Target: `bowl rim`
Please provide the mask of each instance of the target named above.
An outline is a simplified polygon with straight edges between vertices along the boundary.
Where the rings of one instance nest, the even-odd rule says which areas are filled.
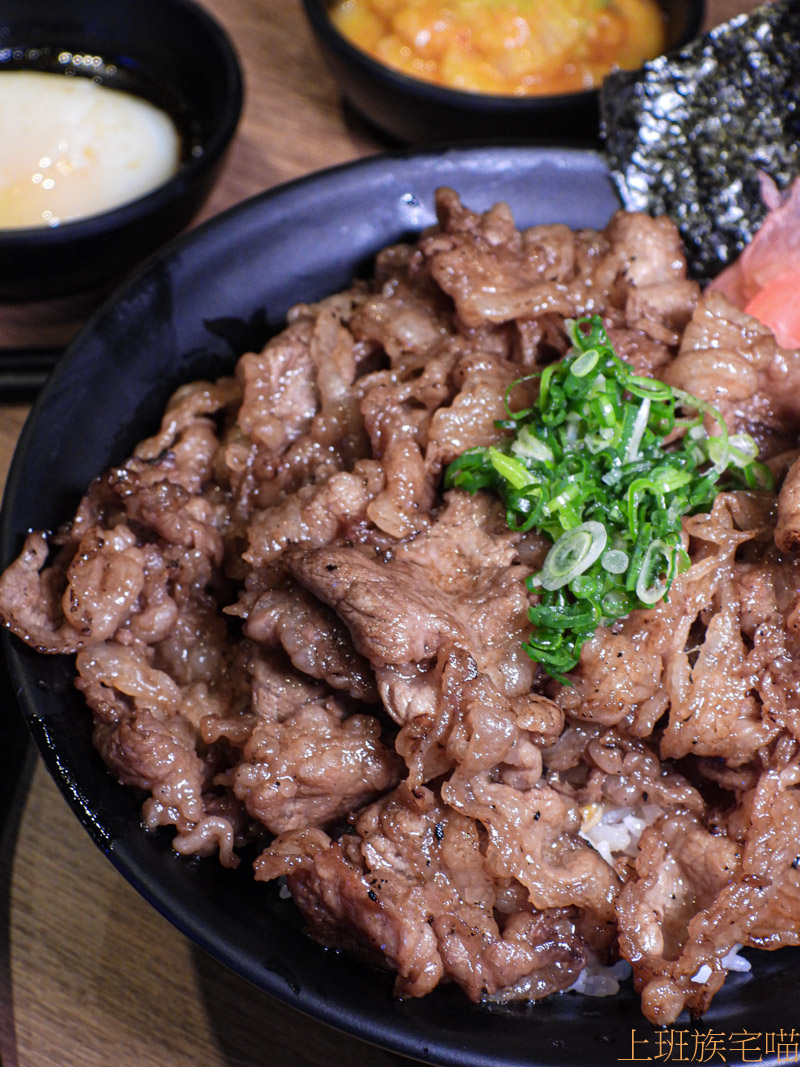
[[[360,68],[362,72],[381,79],[390,87],[437,105],[479,111],[539,111],[547,109],[559,110],[590,102],[599,96],[600,87],[565,93],[516,95],[487,93],[451,88],[408,75],[377,60],[353,43],[335,27],[328,14],[331,0],[301,0],[311,28],[346,60]],[[669,52],[680,50],[699,35],[706,13],[706,0],[687,0],[687,23],[683,32]]]
[[[110,209],[65,222],[53,227],[35,226],[0,229],[0,248],[10,251],[31,245],[36,246],[45,238],[48,247],[89,240],[121,226],[130,225],[164,207],[183,194],[187,185],[214,167],[227,149],[237,129],[243,109],[245,89],[243,72],[236,48],[227,30],[209,11],[194,0],[160,0],[162,6],[169,5],[196,20],[218,52],[220,83],[224,83],[222,121],[213,127],[200,155],[191,157],[169,178],[147,193]]]

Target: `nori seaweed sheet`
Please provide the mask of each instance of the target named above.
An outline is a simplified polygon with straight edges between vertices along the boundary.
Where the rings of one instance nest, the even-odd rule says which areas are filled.
[[[601,93],[601,130],[610,167],[626,209],[668,215],[674,220],[684,238],[691,274],[706,283],[739,254],[765,217],[757,173],[763,169],[783,190],[800,171],[800,0],[775,0],[716,28],[684,48],[647,63],[640,72],[617,72],[606,78]]]

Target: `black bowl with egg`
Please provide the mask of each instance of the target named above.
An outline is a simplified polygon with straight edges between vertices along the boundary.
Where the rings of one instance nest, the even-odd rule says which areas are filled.
[[[318,47],[348,104],[372,126],[395,142],[414,144],[482,139],[523,138],[533,141],[555,140],[594,143],[599,138],[599,93],[597,88],[555,95],[504,96],[453,89],[412,77],[381,63],[350,42],[334,25],[329,15],[333,0],[303,0],[305,12]],[[686,44],[700,32],[705,14],[705,0],[657,0],[664,17],[666,52]]]
[[[177,129],[180,147],[177,170],[149,192],[116,207],[51,226],[44,224],[21,228],[3,228],[0,216],[0,301],[11,302],[46,299],[108,288],[126,271],[184,228],[198,211],[214,183],[240,118],[243,96],[242,75],[236,53],[225,31],[203,8],[189,0],[69,0],[0,0],[0,79],[8,71],[29,70],[76,78],[87,77],[110,89],[118,89],[149,101],[168,115]]]

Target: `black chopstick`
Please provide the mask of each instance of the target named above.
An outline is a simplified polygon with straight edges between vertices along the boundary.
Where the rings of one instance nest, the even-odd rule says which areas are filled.
[[[40,389],[63,352],[60,348],[34,347],[36,348],[0,348],[0,402],[16,402],[33,397]]]

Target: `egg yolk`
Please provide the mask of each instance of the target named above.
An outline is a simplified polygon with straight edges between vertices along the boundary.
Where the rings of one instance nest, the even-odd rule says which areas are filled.
[[[66,221],[97,214],[137,199],[163,183],[179,169],[180,137],[171,117],[148,101],[123,91],[102,86],[85,77],[28,71],[4,71],[0,77],[0,229],[57,225]]]

